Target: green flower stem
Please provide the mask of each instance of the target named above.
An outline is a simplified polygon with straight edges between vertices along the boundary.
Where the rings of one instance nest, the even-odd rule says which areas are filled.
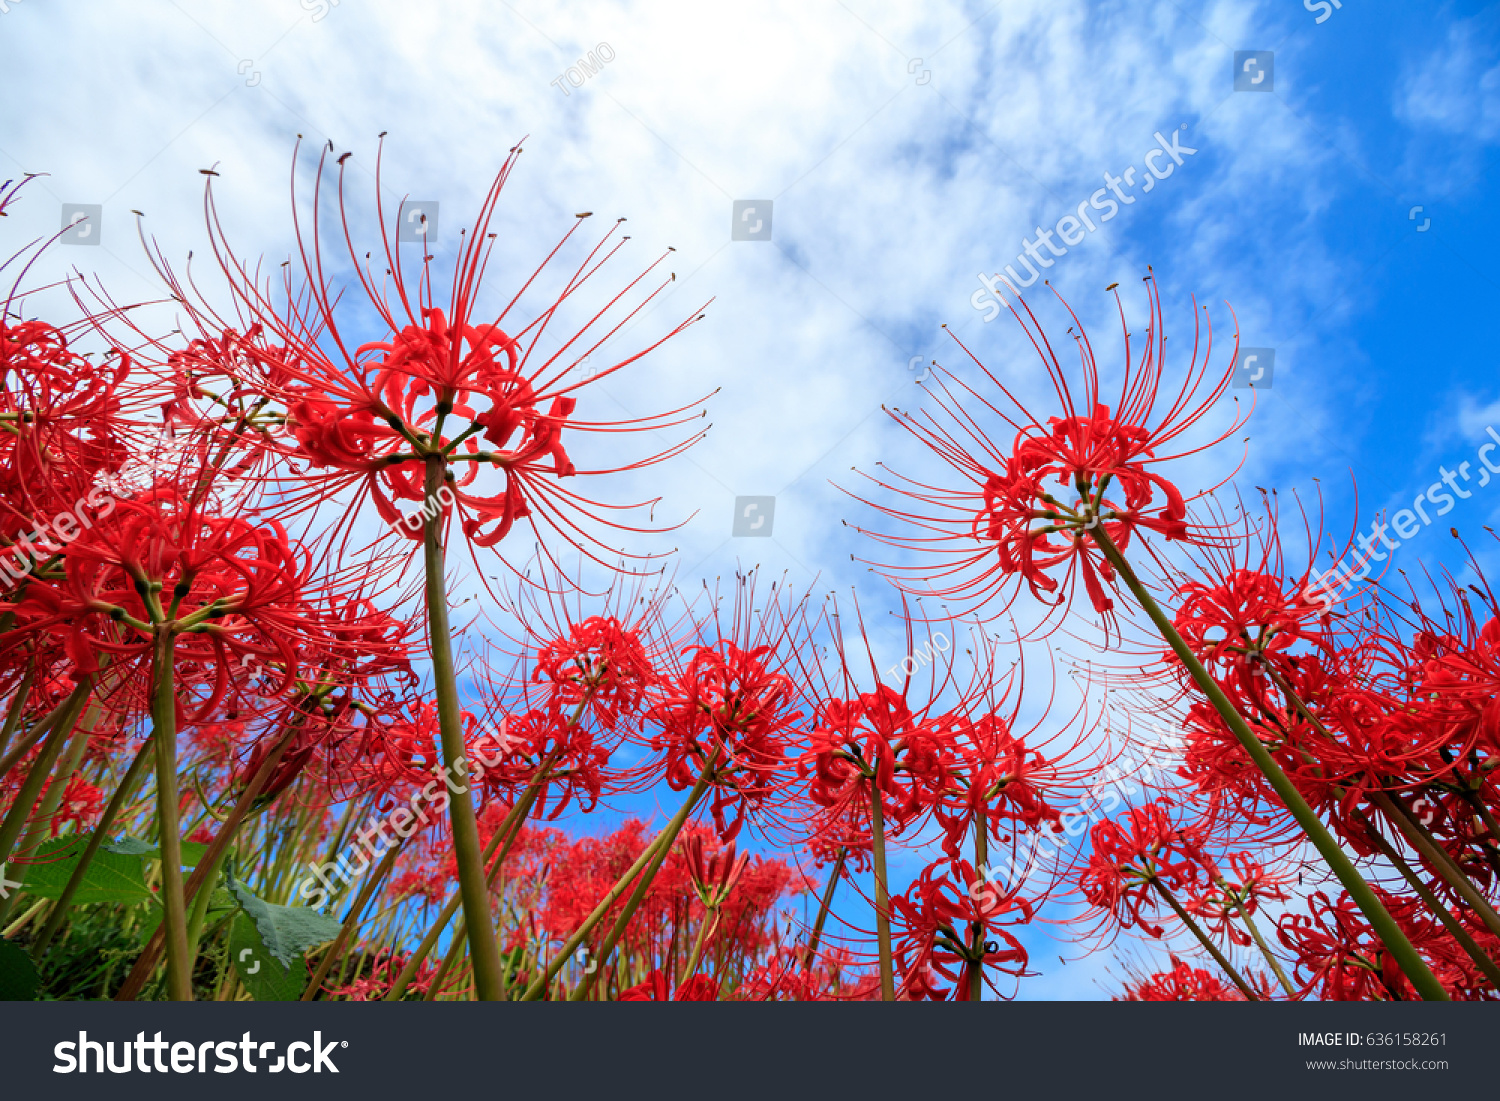
[[[288,723],[276,745],[263,761],[237,800],[234,808],[219,829],[185,885],[183,895],[185,901],[193,898],[234,837],[299,730],[299,722]],[[140,995],[155,968],[165,942],[166,929],[164,921],[149,940],[125,981],[115,995],[115,1000],[133,1000]],[[163,863],[166,858],[163,845]]]
[[[1500,990],[1500,967],[1487,955],[1463,926],[1433,893],[1409,864],[1363,815],[1358,815],[1364,822],[1372,842],[1398,871],[1432,913],[1434,913],[1475,964],[1485,975],[1496,990]]]
[[[1493,935],[1500,936],[1500,918],[1458,865],[1425,828],[1410,815],[1400,801],[1384,791],[1376,789],[1366,793],[1369,800],[1383,811],[1406,839],[1471,906]],[[1330,741],[1334,741],[1334,735],[1313,712],[1292,686],[1272,668],[1269,675],[1300,714]]]
[[[0,761],[0,779],[4,778],[30,751],[43,737],[51,733],[70,707],[72,701],[70,696],[31,726],[17,743]]]
[[[805,969],[810,971],[815,964],[818,948],[826,921],[831,908],[832,900],[847,859],[848,848],[840,846],[830,872],[807,948]]]
[[[10,940],[46,907],[51,903],[46,899],[37,899],[34,904],[12,923],[0,931],[0,939]]]
[[[300,999],[303,1003],[313,1001],[319,993],[336,960],[342,959],[345,948],[362,918],[365,909],[371,898],[393,868],[404,845],[399,842],[391,845],[373,874],[367,877],[354,901],[334,942],[323,955],[317,969],[310,979]]]
[[[489,861],[503,841],[504,847],[490,867],[487,879],[487,889],[493,884],[507,856],[540,792],[541,787],[560,752],[554,749],[543,761],[521,798],[508,814],[487,844],[484,853],[484,860]],[[397,1001],[401,998],[457,911],[461,901],[461,893],[455,892],[449,899],[415,951],[403,967],[384,1000]],[[444,965],[433,982],[432,989],[436,989],[440,977],[451,965],[445,957]],[[456,943],[462,943],[462,938],[455,938]],[[502,979],[506,978],[503,967]]]
[[[973,942],[973,950],[980,954],[979,962],[973,964],[969,977],[969,998],[973,1003],[982,1001],[983,981],[984,926],[981,922],[975,922],[971,931]],[[974,824],[975,870],[984,869],[988,863],[987,814],[982,806],[974,814]]]
[[[202,932],[214,890],[229,854],[227,846],[211,863],[205,886],[192,895],[188,921],[188,942],[190,958],[196,960]]]
[[[1158,878],[1152,878],[1152,885],[1179,918],[1194,935],[1205,949],[1231,979],[1248,1001],[1260,1000],[1256,993],[1201,928],[1183,908],[1169,889]]]
[[[555,751],[544,763],[543,768],[533,780],[522,799],[509,813],[486,847],[486,860],[490,858],[498,841],[504,836],[504,845],[489,867],[487,886],[492,889],[499,877],[507,857],[519,835],[540,791],[540,778],[555,758]],[[435,972],[423,1000],[435,1001],[441,991],[443,979],[453,968],[464,946],[464,939],[455,937],[444,958]],[[439,934],[452,914],[452,908],[444,907],[448,917],[442,918],[434,929]],[[508,991],[509,966],[502,966],[502,987]],[[459,899],[456,894],[450,901],[450,907],[457,906]]]
[[[1260,932],[1243,900],[1236,897],[1236,909],[1258,948],[1269,965],[1283,990],[1291,1000],[1296,998],[1295,990],[1281,964],[1272,951]]]
[[[157,813],[162,878],[160,894],[164,912],[162,925],[167,961],[167,992],[173,1001],[192,1001],[192,959],[189,953],[181,848],[176,744],[177,734],[173,668],[175,637],[170,628],[164,627],[156,632],[153,661],[151,702],[156,770]]]
[[[30,855],[50,836],[53,817],[62,801],[68,781],[77,769],[87,748],[95,715],[85,715],[85,721],[74,724],[74,730],[57,764],[48,776],[48,784],[24,834],[19,851]],[[12,892],[9,898],[0,900],[0,923],[4,922],[19,899],[20,892]],[[13,870],[24,883],[26,867],[20,864]]]
[[[654,857],[668,835],[665,828],[643,851],[600,901],[595,908],[548,964],[544,971],[527,989],[521,1000],[526,1001],[537,1000],[543,997],[558,973],[613,905]],[[677,816],[684,821],[696,799],[690,797]],[[604,954],[599,953],[602,967]]]
[[[705,944],[719,920],[719,907],[714,907],[705,911],[704,917],[688,958],[678,980],[678,987],[693,976],[700,959]]]
[[[1463,897],[1493,935],[1500,936],[1500,917],[1452,858],[1420,824],[1406,810],[1399,802],[1384,791],[1375,790],[1368,793],[1370,800],[1388,816],[1404,836],[1438,874]]]
[[[1450,1000],[1448,994],[1345,853],[1222,690],[1176,630],[1172,622],[1137,577],[1101,524],[1090,531],[1098,546],[1200,688],[1357,905],[1418,992],[1426,1000]]]
[[[30,690],[34,681],[34,661],[28,665],[28,670],[16,690],[2,728],[0,728],[0,754],[3,754],[23,715],[30,698]]]
[[[872,829],[872,847],[875,883],[875,901],[880,981],[883,1002],[895,1002],[891,931],[889,915],[889,899],[883,810],[879,791],[871,780]]]
[[[92,689],[93,679],[89,677],[80,682],[61,705],[40,724],[47,726],[46,738],[36,759],[16,795],[9,811],[0,825],[0,866],[8,861],[47,779],[70,734],[75,721]],[[29,738],[32,745],[36,738]]]
[[[435,690],[444,763],[454,777],[468,773],[456,771],[465,754],[461,714],[453,657],[444,573],[443,527],[444,517],[438,495],[445,484],[443,458],[436,454],[427,457],[424,497],[430,515],[424,525],[425,594]],[[450,791],[450,820],[467,936],[474,969],[476,995],[482,1002],[501,999],[501,963],[489,901],[489,894],[473,801],[466,786],[464,791]]]

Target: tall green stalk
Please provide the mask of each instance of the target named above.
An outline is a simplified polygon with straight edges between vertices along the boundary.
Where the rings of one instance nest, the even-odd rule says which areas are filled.
[[[1495,963],[1480,947],[1467,930],[1432,892],[1409,864],[1363,815],[1356,812],[1357,817],[1364,822],[1370,840],[1397,870],[1432,913],[1436,915],[1449,933],[1486,977],[1496,990],[1500,990],[1500,970]]]
[[[492,888],[513,845],[517,839],[551,769],[560,753],[559,748],[546,755],[522,796],[512,808],[485,847],[483,858],[488,863],[498,847],[501,851],[493,860],[487,874],[487,888]],[[461,894],[455,893],[447,902],[415,951],[407,961],[383,1000],[399,1001],[456,912],[461,902]],[[452,965],[446,961],[431,985],[435,990],[441,975]]]
[[[27,671],[14,693],[2,727],[0,725],[0,754],[4,754],[11,738],[23,715],[30,698],[30,693],[34,680],[34,660],[28,664]]]
[[[47,787],[31,818],[20,845],[21,853],[32,854],[51,834],[52,820],[60,805],[69,780],[77,769],[86,751],[93,724],[86,715],[85,721],[74,724],[74,730],[56,765],[49,772]],[[0,925],[7,919],[18,900],[20,892],[13,892],[10,897],[0,901]],[[22,864],[14,870],[25,881],[27,868]]]
[[[543,972],[527,989],[521,1000],[526,1001],[537,1000],[543,997],[558,973],[621,896],[655,857],[667,836],[665,828],[642,852],[599,902],[595,908],[552,959]],[[679,812],[679,816],[685,818],[697,800],[690,798]],[[601,961],[601,970],[604,953],[596,955]]]
[[[1359,908],[1421,997],[1427,1000],[1450,1000],[1446,991],[1317,815],[1316,815],[1179,633],[1170,619],[1135,574],[1101,524],[1090,529],[1095,542],[1218,713]]]
[[[367,877],[354,901],[348,911],[335,941],[323,955],[317,968],[304,990],[300,1000],[306,1002],[313,1001],[323,989],[324,983],[335,964],[342,962],[346,948],[362,920],[366,908],[371,898],[384,883],[403,849],[405,839],[400,839],[389,848],[374,872]]]
[[[186,882],[183,893],[184,903],[194,898],[199,890],[212,889],[206,886],[208,876],[237,833],[238,829],[255,806],[261,792],[297,733],[296,720],[286,726],[271,752],[267,755],[238,798],[229,816],[221,826]],[[116,1000],[127,1001],[137,998],[156,967],[166,933],[166,926],[163,922],[148,940],[123,984],[114,996]],[[306,815],[306,808],[298,812]]]
[[[848,851],[846,847],[841,846],[838,850],[827,881],[807,947],[805,969],[811,971],[816,961],[818,948],[827,917],[831,909],[831,903],[846,861]]]
[[[880,982],[883,1002],[895,1002],[895,995],[889,903],[884,822],[880,793],[871,779],[872,832],[872,848],[875,882],[875,902]]]
[[[1456,862],[1426,829],[1421,826],[1397,800],[1384,791],[1375,790],[1368,793],[1370,800],[1385,813],[1406,839],[1425,859],[1435,872],[1457,891],[1493,935],[1500,936],[1500,917]]]
[[[1249,1002],[1260,1000],[1258,995],[1202,929],[1185,910],[1172,893],[1159,878],[1153,878],[1151,882],[1153,887],[1169,905],[1176,915],[1194,935],[1201,945],[1229,977]]]
[[[1234,906],[1258,948],[1272,970],[1280,986],[1290,999],[1296,999],[1295,990],[1280,962],[1271,950],[1253,919],[1245,899],[1236,893],[1232,894]],[[1229,894],[1222,879],[1218,885]]]
[[[47,779],[70,734],[77,717],[92,689],[93,679],[89,677],[80,682],[64,703],[42,722],[51,724],[42,747],[15,796],[10,809],[0,826],[0,867],[8,861]]]
[[[159,626],[156,631],[152,673],[152,709],[156,770],[157,807],[162,881],[160,894],[164,912],[163,924],[167,962],[167,989],[172,1000],[192,1001],[192,961],[189,951],[181,848],[176,744],[177,738],[173,666],[175,651],[175,634],[169,626]]]
[[[969,999],[974,1002],[982,1001],[983,988],[984,942],[985,929],[983,922],[974,922],[971,931],[972,949],[979,954],[979,960],[974,965],[969,975]],[[974,813],[974,827],[975,869],[987,868],[988,863],[987,815],[985,808],[981,806]]]
[[[464,759],[465,748],[449,626],[442,539],[443,511],[438,494],[445,484],[442,456],[434,453],[426,458],[424,546],[425,592],[436,698],[444,763],[452,776],[466,775],[469,770],[457,768]],[[462,791],[450,790],[449,811],[466,931],[473,964],[476,995],[482,1001],[500,1000],[502,993],[502,966],[493,922],[476,814],[467,784]]]

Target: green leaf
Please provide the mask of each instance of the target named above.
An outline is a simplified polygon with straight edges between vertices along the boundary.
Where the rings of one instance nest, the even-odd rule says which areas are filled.
[[[108,852],[131,856],[156,855],[157,848],[149,842],[127,836],[118,841],[112,842],[105,842],[102,846],[103,850]]]
[[[112,902],[135,903],[154,899],[154,892],[145,884],[141,857],[111,852],[102,848],[95,855],[72,899],[73,904]],[[25,866],[24,890],[37,897],[59,899],[77,866],[87,842],[83,838],[69,837],[50,840],[40,845]],[[14,863],[13,870],[24,866]]]
[[[36,968],[25,952],[13,942],[0,940],[0,1001],[28,1001],[35,1000],[40,981]]]
[[[160,857],[159,847],[147,841],[127,836],[116,842],[107,842],[101,847],[105,851],[122,855]],[[209,844],[200,842],[181,841],[180,845],[183,865],[187,867],[195,867],[206,853]]]
[[[291,966],[286,966],[270,953],[262,939],[255,921],[242,910],[233,920],[228,941],[228,949],[240,979],[256,1001],[296,1001],[300,999],[309,978],[306,964],[299,956]]]
[[[311,948],[332,940],[338,936],[342,926],[339,921],[307,907],[289,907],[266,902],[258,898],[237,880],[229,878],[229,887],[244,911],[254,922],[266,951],[288,968]]]

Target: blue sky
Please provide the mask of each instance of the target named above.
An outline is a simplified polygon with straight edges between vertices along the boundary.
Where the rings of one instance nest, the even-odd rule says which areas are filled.
[[[1014,262],[1023,240],[1069,213],[1176,128],[1192,155],[1057,261],[1046,273],[1080,313],[1106,360],[1119,349],[1104,286],[1119,280],[1138,316],[1140,277],[1150,263],[1181,333],[1195,294],[1227,336],[1232,303],[1245,346],[1276,349],[1273,387],[1262,393],[1239,486],[1323,492],[1336,533],[1408,501],[1500,427],[1496,358],[1496,145],[1500,140],[1500,13],[1494,5],[1347,1],[1337,10],[1290,0],[1203,3],[775,3],[720,9],[685,3],[330,3],[325,0],[201,3],[142,0],[126,7],[11,0],[0,14],[0,86],[10,110],[0,137],[0,174],[48,172],[4,228],[7,248],[57,228],[62,203],[102,203],[102,248],[54,248],[43,270],[97,272],[122,299],[153,293],[128,211],[141,208],[168,257],[203,248],[200,169],[217,164],[220,208],[239,247],[280,260],[292,246],[285,185],[296,133],[352,151],[369,198],[375,134],[386,129],[386,198],[433,197],[443,203],[439,248],[451,242],[510,145],[530,135],[499,217],[519,256],[534,256],[580,209],[629,218],[642,264],[671,244],[678,283],[641,332],[660,331],[712,297],[708,318],[595,399],[612,414],[668,407],[717,387],[710,438],[671,468],[620,481],[615,497],[664,494],[668,515],[693,518],[664,545],[681,547],[680,579],[691,584],[755,563],[821,589],[871,583],[849,556],[870,550],[837,521],[856,512],[837,487],[880,460],[917,473],[931,468],[879,408],[920,403],[921,357],[958,365],[944,322],[1032,398],[1045,394],[1006,316],[987,324],[969,302],[980,276]],[[1500,491],[1480,491],[1404,548],[1398,565],[1456,560],[1447,525],[1478,537],[1500,507]],[[771,539],[730,536],[736,495],[777,496]],[[774,200],[771,241],[730,241],[733,200]],[[1233,91],[1235,50],[1274,51],[1272,91]],[[1078,965],[1024,988],[1025,996],[1093,996],[1098,971]],[[613,57],[575,88],[565,74],[603,42]],[[1239,458],[1206,457],[1183,480],[1217,481]]]

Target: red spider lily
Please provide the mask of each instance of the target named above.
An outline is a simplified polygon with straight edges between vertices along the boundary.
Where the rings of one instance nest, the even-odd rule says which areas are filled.
[[[684,669],[662,677],[648,720],[660,727],[661,733],[652,739],[651,747],[663,753],[666,783],[675,791],[692,787],[713,761],[711,812],[724,841],[732,840],[744,825],[745,813],[766,799],[781,783],[787,733],[802,715],[793,709],[797,698],[792,680],[775,669],[774,651],[768,646],[745,650],[730,640],[721,640],[717,645],[692,647]]]
[[[1083,798],[1087,781],[1099,774],[1103,765],[1076,752],[1092,733],[1085,720],[1076,733],[1068,734],[1084,714],[1082,707],[1062,725],[1051,718],[1051,706],[1032,720],[1028,731],[1017,733],[1025,692],[1024,664],[1018,658],[1008,673],[962,711],[950,712],[937,720],[947,731],[954,752],[944,793],[933,808],[944,833],[943,848],[950,859],[958,859],[966,835],[974,834],[976,863],[982,868],[991,863],[989,844],[1018,846],[1023,835],[1042,831],[1060,836],[1063,828],[1059,805]],[[980,668],[997,669],[1004,657],[999,641],[974,632],[972,657]]]
[[[1249,946],[1254,938],[1242,927],[1242,912],[1253,915],[1260,907],[1263,900],[1284,900],[1288,898],[1287,886],[1290,877],[1273,874],[1261,863],[1246,853],[1238,852],[1229,856],[1227,873],[1205,853],[1203,862],[1212,882],[1196,887],[1189,885],[1189,897],[1182,900],[1183,908],[1201,920],[1208,930],[1241,946]]]
[[[718,1001],[718,983],[706,975],[696,975],[680,985],[669,999],[668,992],[668,980],[660,970],[653,970],[644,982],[621,993],[619,1001]]]
[[[855,967],[852,954],[845,948],[832,948],[821,953],[812,967],[807,966],[799,950],[784,945],[768,962],[751,970],[735,991],[736,1001],[879,1001],[878,975],[860,973]]]
[[[113,356],[98,365],[69,349],[67,334],[39,320],[14,324],[0,317],[0,486],[6,507],[5,534],[12,539],[26,532],[38,517],[55,517],[72,511],[74,504],[92,490],[97,480],[115,475],[127,460],[130,434],[122,392],[134,366],[128,355]]]
[[[586,467],[634,470],[630,458],[590,453],[613,432],[680,424],[685,412],[620,424],[589,420],[582,357],[603,354],[663,291],[645,274],[577,323],[565,320],[618,246],[618,228],[547,286],[574,238],[522,276],[521,293],[484,306],[496,206],[512,157],[460,243],[450,286],[428,256],[357,260],[352,216],[341,226],[361,287],[339,300],[315,220],[281,296],[228,252],[210,193],[211,233],[235,303],[222,318],[168,273],[190,331],[159,338],[106,297],[77,325],[26,316],[17,274],[0,322],[0,726],[0,864],[73,857],[92,839],[152,837],[159,853],[143,863],[164,915],[117,994],[140,996],[165,950],[172,997],[258,993],[234,959],[246,925],[218,909],[228,874],[274,906],[303,903],[331,865],[359,893],[347,936],[319,953],[311,998],[623,997],[627,1000],[896,1000],[1014,997],[1041,954],[1019,927],[1043,915],[1098,952],[1133,927],[1161,937],[1168,907],[1237,985],[1174,957],[1154,975],[1127,967],[1124,1000],[1271,999],[1271,984],[1218,951],[1255,944],[1289,997],[1494,999],[1500,872],[1500,609],[1472,554],[1463,580],[1439,574],[1437,608],[1369,586],[1352,601],[1325,601],[1282,556],[1278,516],[1231,518],[1211,499],[1189,502],[1157,464],[1194,451],[1222,385],[1195,356],[1180,387],[1167,384],[1155,283],[1143,355],[1131,353],[1116,397],[1079,332],[1080,386],[1025,310],[1021,316],[1061,404],[1033,417],[991,373],[939,376],[932,415],[899,418],[960,475],[958,491],[895,478],[919,505],[885,509],[920,525],[886,541],[943,558],[888,567],[902,584],[979,608],[1012,588],[1066,604],[1081,580],[1117,658],[1087,679],[1077,712],[1053,714],[1060,692],[1026,684],[1014,624],[1003,639],[908,600],[879,622],[737,575],[733,593],[682,600],[668,577],[598,553],[614,511],[571,492]],[[95,929],[117,923],[119,902],[0,897],[0,921],[45,968],[49,997],[112,993],[51,986]],[[456,516],[472,549],[532,525],[550,541],[470,623],[448,626],[446,523]],[[1152,621],[1166,641],[1116,646],[1109,562],[1119,547],[1147,552],[1151,573],[1130,579],[1171,607]],[[425,592],[403,587],[412,541],[385,537],[357,548],[351,533],[366,495],[403,536],[424,535]],[[663,788],[693,791],[661,830],[617,815],[625,796],[659,802]],[[1143,726],[1181,730],[1186,746],[1120,774]],[[1310,839],[1350,893],[1335,903],[1302,883]],[[412,632],[426,610],[431,683],[412,669]],[[747,852],[751,834],[797,855],[796,866]],[[116,341],[102,362],[81,353],[88,326]],[[1259,933],[1271,903],[1283,917],[1277,954]],[[581,552],[565,569],[555,555],[557,532]],[[211,847],[188,874],[182,840]],[[1104,732],[1087,722],[1102,685]]]
[[[456,515],[474,547],[495,546],[525,519],[539,538],[544,524],[590,557],[606,546],[586,525],[638,531],[603,516],[622,507],[602,505],[564,487],[567,479],[652,465],[692,445],[700,433],[647,458],[601,470],[578,469],[565,448],[565,436],[653,432],[686,423],[685,410],[619,422],[578,420],[574,414],[586,386],[628,366],[694,322],[696,314],[644,348],[581,380],[575,368],[597,353],[670,284],[667,278],[632,305],[625,299],[667,255],[663,255],[569,334],[552,336],[551,326],[621,245],[615,225],[564,280],[562,289],[527,321],[511,315],[583,221],[579,219],[499,313],[485,313],[481,291],[499,235],[489,230],[502,191],[520,155],[516,146],[488,189],[472,229],[463,232],[446,301],[438,300],[431,255],[419,255],[414,269],[384,228],[380,159],[376,166],[377,206],[386,279],[381,281],[353,244],[344,189],[345,154],[339,158],[339,222],[353,270],[385,333],[358,343],[346,337],[354,309],[330,290],[324,269],[320,197],[328,149],[319,156],[309,233],[296,220],[305,290],[296,292],[288,276],[278,305],[269,286],[238,259],[224,237],[210,186],[205,203],[216,252],[240,317],[228,323],[188,294],[158,254],[153,261],[207,338],[197,348],[192,377],[227,376],[266,399],[285,421],[286,438],[279,446],[314,469],[301,476],[313,504],[351,487],[372,498],[380,518],[393,531],[419,540],[423,525],[401,515],[400,501]],[[422,466],[436,460],[448,473],[446,501],[428,501]]]
[[[810,796],[822,807],[840,807],[853,803],[867,804],[877,792],[884,812],[898,829],[934,805],[938,793],[945,788],[952,751],[943,728],[922,725],[895,690],[881,684],[875,692],[860,694],[852,700],[828,700],[816,716],[804,765],[810,774]]]
[[[730,894],[744,873],[750,861],[750,853],[740,853],[737,858],[734,843],[729,843],[721,851],[706,855],[702,836],[693,835],[685,838],[683,845],[693,886],[704,906],[715,910]]]
[[[533,679],[551,685],[551,705],[565,714],[587,705],[597,722],[611,730],[621,716],[637,715],[656,674],[636,632],[628,630],[614,617],[592,617],[573,627],[567,637],[548,642],[538,651]]]
[[[45,820],[48,837],[57,837],[70,824],[78,834],[86,831],[88,826],[96,821],[104,800],[102,790],[76,774],[65,779],[62,792],[57,797],[57,806]],[[34,815],[47,804],[50,795],[55,795],[52,785],[57,781],[50,779],[33,804],[32,809]],[[8,785],[0,781],[0,792]],[[3,792],[8,796],[13,793]]]
[[[1244,1001],[1245,997],[1239,990],[1216,975],[1200,968],[1196,968],[1172,954],[1170,970],[1149,975],[1128,985],[1123,993],[1114,999],[1121,1001]]]
[[[1169,568],[1167,584],[1178,602],[1173,625],[1195,655],[1229,691],[1256,704],[1264,696],[1267,670],[1285,675],[1295,667],[1294,647],[1315,655],[1327,645],[1325,636],[1330,605],[1310,588],[1311,565],[1299,572],[1286,567],[1281,539],[1279,509],[1263,490],[1267,508],[1258,522],[1241,505],[1239,522],[1235,522],[1210,500],[1205,507],[1226,538],[1221,544],[1191,549],[1186,565]],[[1323,525],[1321,513],[1311,519],[1304,510],[1302,521],[1310,558],[1318,544],[1312,533]],[[1185,680],[1185,673],[1173,657],[1166,662],[1178,682]]]
[[[622,763],[650,744],[642,729],[646,710],[651,706],[659,669],[683,643],[683,621],[668,623],[662,612],[669,592],[655,578],[613,574],[603,593],[589,593],[579,580],[566,578],[545,556],[539,556],[525,575],[515,600],[503,606],[514,616],[517,628],[480,666],[490,723],[510,722],[512,736],[526,735],[526,745],[507,784],[525,784],[548,752],[556,754],[551,773],[585,795],[590,807],[603,790],[629,791],[654,771],[607,766],[618,750]],[[540,805],[548,805],[549,780]],[[539,741],[531,731],[547,732]]]
[[[522,715],[504,715],[504,747],[484,744],[498,739],[481,739],[474,751],[485,761],[484,782],[488,791],[512,803],[546,766],[535,804],[535,814],[556,819],[576,800],[580,812],[592,811],[614,774],[608,767],[610,752],[587,725],[568,722],[554,710],[533,709]]]
[[[798,768],[813,804],[831,812],[818,819],[827,823],[864,821],[878,792],[882,815],[896,832],[910,828],[919,817],[933,810],[948,788],[956,760],[956,716],[983,711],[994,675],[980,668],[968,683],[960,683],[951,657],[928,636],[920,651],[916,644],[915,619],[903,601],[906,652],[933,655],[929,677],[918,678],[908,672],[898,686],[886,681],[896,666],[882,674],[857,600],[854,613],[862,654],[849,652],[836,602],[825,617],[832,658],[817,665],[798,656],[803,692],[816,707]]]
[[[1027,974],[1028,952],[1007,927],[1032,921],[1031,903],[1016,895],[979,894],[969,886],[979,881],[972,865],[961,860],[948,864],[941,862],[928,866],[904,895],[893,895],[891,901],[895,936],[894,955],[903,993],[915,1000],[943,1000],[953,994],[957,1000],[969,1000],[974,987],[972,977],[977,971],[997,994],[991,974],[996,972],[1018,978]],[[950,990],[940,987],[940,979],[955,984]]]
[[[798,616],[806,600],[772,584],[770,597],[762,601],[757,595],[757,577],[751,573],[736,577],[732,600],[727,607],[718,598],[693,629],[693,637],[673,653],[664,654],[645,720],[652,732],[647,745],[657,755],[640,770],[642,781],[662,772],[672,790],[683,790],[706,778],[712,815],[723,842],[734,840],[749,815],[780,816],[795,796],[787,794],[792,779],[788,749],[794,746],[804,716],[792,656],[806,642]]]
[[[871,866],[871,811],[867,804],[854,800],[846,800],[836,804],[822,813],[807,815],[805,820],[808,828],[806,847],[816,866],[823,867],[835,862],[842,852],[852,871],[867,873]]]
[[[388,950],[376,957],[368,974],[356,978],[347,984],[330,992],[331,996],[344,998],[351,1001],[363,1002],[383,1000],[408,959],[407,955]],[[436,965],[426,961],[419,969],[416,977],[410,982],[408,989],[417,994],[426,994],[435,978]]]
[[[1197,312],[1193,353],[1179,389],[1164,412],[1157,410],[1167,370],[1160,296],[1154,278],[1147,276],[1148,324],[1139,356],[1133,358],[1123,305],[1119,306],[1125,346],[1125,363],[1118,396],[1107,404],[1093,350],[1077,316],[1063,303],[1078,330],[1075,340],[1084,389],[1077,396],[1066,380],[1067,372],[1028,305],[1024,318],[1012,308],[1051,380],[1063,415],[1041,422],[998,377],[963,348],[1004,400],[998,407],[989,395],[939,367],[933,395],[939,411],[914,415],[893,410],[892,416],[964,479],[961,488],[949,489],[893,474],[890,482],[871,475],[877,485],[911,499],[917,512],[866,500],[881,513],[909,523],[915,534],[870,534],[890,546],[923,553],[921,564],[879,567],[909,593],[935,594],[961,606],[960,614],[985,608],[1018,577],[1037,598],[1067,602],[1080,575],[1096,612],[1110,613],[1113,570],[1090,536],[1097,527],[1122,549],[1143,532],[1173,540],[1214,546],[1222,535],[1189,522],[1189,501],[1156,467],[1214,446],[1240,427],[1242,419],[1208,441],[1163,454],[1205,417],[1230,383],[1232,367],[1215,379],[1208,374],[1213,342],[1209,327],[1201,364]],[[997,418],[1015,436],[1008,451],[979,420],[980,409]]]
[[[775,902],[792,886],[793,871],[780,861],[735,859],[720,848],[708,827],[693,824],[686,827],[688,845],[673,850],[652,883],[641,907],[635,912],[620,943],[624,952],[664,962],[663,973],[677,974],[685,964],[687,947],[713,918],[698,891],[689,852],[694,842],[701,845],[705,863],[741,870],[716,905],[717,920],[704,936],[704,961],[753,956],[765,951],[772,941],[765,922]],[[643,823],[632,818],[607,838],[580,838],[553,854],[546,899],[538,919],[547,936],[564,935],[578,926],[603,892],[629,867],[647,844]]]
[[[1417,996],[1406,976],[1345,893],[1335,903],[1320,891],[1309,896],[1309,914],[1287,913],[1279,925],[1279,939],[1296,957],[1298,978],[1323,1000],[1416,1000]],[[1423,913],[1420,903],[1376,888],[1384,904],[1434,969],[1452,996],[1495,996],[1486,981],[1475,976],[1467,957],[1437,921]]]
[[[149,652],[152,624],[170,619],[186,637],[181,660],[211,661],[215,670],[212,691],[198,712],[202,716],[230,690],[231,655],[248,654],[278,661],[288,682],[299,665],[295,642],[304,618],[300,599],[309,579],[309,559],[291,544],[280,526],[207,514],[163,485],[149,494],[115,505],[104,519],[65,548],[66,570],[58,585],[31,585],[22,600],[11,605],[18,626],[5,637],[10,642],[42,633],[60,640],[80,675],[95,672],[102,652],[126,658]]]
[[[949,788],[949,797],[936,805],[936,813],[945,830],[944,847],[950,858],[956,858],[958,847],[976,820],[983,820],[990,835],[997,840],[1008,839],[1007,829],[1015,831],[1040,829],[1045,823],[1057,824],[1062,814],[1047,801],[1048,790],[1058,774],[1057,765],[1010,733],[1009,724],[993,713],[972,721],[962,718],[954,719],[952,741],[961,764],[953,768],[952,775],[963,782]]]
[[[1123,822],[1111,820],[1097,823],[1091,831],[1092,852],[1080,883],[1086,900],[1123,928],[1138,926],[1154,938],[1162,937],[1165,930],[1149,921],[1143,912],[1161,903],[1155,888],[1159,882],[1170,889],[1190,890],[1202,879],[1201,844],[1191,829],[1177,826],[1159,804],[1153,803],[1129,810]]]
[[[1287,668],[1284,655],[1296,643],[1318,643],[1322,633],[1315,624],[1323,609],[1303,596],[1305,586],[1293,586],[1289,593],[1282,578],[1268,574],[1237,570],[1216,585],[1190,581],[1176,592],[1180,603],[1173,624],[1207,668],[1221,673],[1221,681],[1232,678],[1242,693],[1252,696],[1264,691],[1264,662],[1279,670]]]

